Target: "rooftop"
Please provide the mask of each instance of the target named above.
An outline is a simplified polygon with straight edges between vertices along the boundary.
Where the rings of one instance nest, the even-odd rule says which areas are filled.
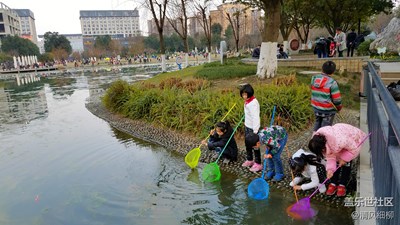
[[[133,10],[81,10],[80,13],[80,18],[89,17],[139,17],[139,13],[137,9]]]

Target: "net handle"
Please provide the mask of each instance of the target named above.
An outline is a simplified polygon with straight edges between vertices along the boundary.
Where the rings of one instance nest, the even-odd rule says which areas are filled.
[[[226,118],[236,105],[236,103],[234,103],[234,104],[224,116],[221,120],[222,121]],[[209,133],[208,135],[204,140],[208,139],[209,138],[211,134]],[[203,144],[202,143],[197,147],[200,148]]]
[[[270,126],[271,128],[274,122],[274,118],[276,109],[276,105],[274,105],[273,108],[271,119],[270,124]],[[264,174],[266,170],[266,161],[268,160],[264,159],[263,162],[263,169],[261,177],[262,178],[264,179]],[[265,154],[268,154],[268,152],[266,148]]]
[[[296,189],[292,188],[294,189],[294,193],[296,200],[296,202],[298,202],[298,198]],[[290,156],[287,144],[286,146],[286,151],[288,155],[288,160],[290,160]],[[291,177],[292,175],[292,180],[294,183],[294,176],[293,171],[290,167]]]
[[[216,164],[222,155],[227,146],[234,135],[237,129],[240,125],[244,119],[245,117],[245,115],[243,115],[241,119],[233,131],[233,132],[225,145],[223,149],[220,153],[216,161],[215,162]]]
[[[321,186],[325,184],[328,179],[329,181],[329,178],[326,178],[324,182],[318,186],[318,188],[307,198],[311,199],[314,196]],[[371,131],[369,134],[365,136],[362,140],[356,147],[356,149],[360,147],[368,138],[372,133]],[[337,172],[335,171],[337,170],[341,167],[339,165],[334,171],[333,173]]]

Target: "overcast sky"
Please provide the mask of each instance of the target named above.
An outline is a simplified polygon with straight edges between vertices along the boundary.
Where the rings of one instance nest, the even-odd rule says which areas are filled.
[[[56,32],[63,34],[77,34],[81,33],[79,14],[79,10],[132,10],[138,7],[140,19],[140,29],[145,32],[147,31],[147,25],[146,21],[149,16],[146,10],[140,7],[141,0],[0,0],[2,2],[9,7],[15,9],[30,9],[34,14],[37,33],[39,35],[43,35],[46,31]]]
[[[9,7],[15,9],[30,9],[34,14],[37,34],[41,35],[48,31],[54,32],[58,32],[61,34],[76,34],[81,33],[79,14],[79,10],[132,10],[136,7],[139,7],[135,0],[65,0],[0,0]],[[140,26],[145,22],[142,19]],[[143,15],[143,14],[139,14],[141,19]]]

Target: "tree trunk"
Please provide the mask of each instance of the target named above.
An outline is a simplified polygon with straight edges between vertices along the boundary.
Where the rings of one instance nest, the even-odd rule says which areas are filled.
[[[166,72],[166,66],[165,53],[162,53],[161,56],[161,66],[162,72]]]
[[[164,38],[162,32],[159,32],[160,45],[161,61],[162,67],[161,65],[162,71],[162,72],[166,72],[166,68],[165,53],[165,47]]]
[[[268,78],[272,78],[275,76],[277,69],[277,42],[264,42],[261,44],[260,53],[260,57],[258,63],[257,70],[257,74],[260,79]]]
[[[269,0],[265,2],[264,7],[265,13],[265,20],[264,31],[262,35],[263,42],[260,49],[260,57],[258,62],[257,71],[257,75],[260,79],[269,78],[273,78],[277,71],[277,41],[279,34],[280,21],[281,9],[281,5],[280,0]]]
[[[189,66],[189,56],[187,51],[185,54],[185,68]]]

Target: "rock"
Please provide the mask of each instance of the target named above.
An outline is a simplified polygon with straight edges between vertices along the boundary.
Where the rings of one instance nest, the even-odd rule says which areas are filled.
[[[375,50],[378,48],[382,48],[386,47],[386,52],[400,52],[400,18],[396,17],[392,19],[384,30],[384,31],[379,34],[378,35],[377,39],[372,42],[370,46],[370,50]]]

